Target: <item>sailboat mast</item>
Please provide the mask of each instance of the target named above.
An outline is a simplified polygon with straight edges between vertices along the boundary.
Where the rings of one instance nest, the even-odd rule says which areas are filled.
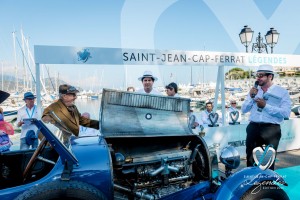
[[[15,33],[17,31],[13,31],[12,33],[13,37],[13,46],[14,52],[15,68],[15,73],[16,85],[16,89],[15,87],[16,92],[17,92],[19,88],[18,81],[18,68],[17,63],[16,48],[16,41],[15,43],[16,38]]]
[[[28,91],[28,89],[26,85],[27,79],[27,72],[25,64],[25,47],[24,40],[24,36],[22,28],[21,29],[21,34],[22,44],[21,42],[22,46],[22,49],[24,53],[23,56],[22,63],[24,71],[23,78],[23,89],[24,91]]]
[[[24,41],[26,41],[27,53],[28,62],[29,66],[32,66],[34,63],[33,64],[31,59],[30,58],[29,40],[29,37]],[[26,73],[27,87],[30,88],[31,91],[33,91],[33,87],[32,83],[33,81],[27,76],[28,74]]]
[[[193,71],[192,73],[193,70],[191,65],[191,85],[193,85]]]
[[[4,91],[4,84],[3,86],[4,82],[3,77],[4,79],[3,70],[3,61],[1,62],[2,64],[2,91]]]

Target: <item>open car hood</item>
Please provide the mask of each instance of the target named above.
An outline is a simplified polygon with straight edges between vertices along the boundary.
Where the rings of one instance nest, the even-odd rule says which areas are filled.
[[[107,89],[103,89],[100,114],[100,131],[104,137],[118,137],[165,136],[192,135],[192,131],[189,127],[188,124],[190,108],[190,99],[173,97],[144,94],[120,91]]]
[[[4,91],[0,90],[0,104],[6,100],[10,95],[10,94]]]

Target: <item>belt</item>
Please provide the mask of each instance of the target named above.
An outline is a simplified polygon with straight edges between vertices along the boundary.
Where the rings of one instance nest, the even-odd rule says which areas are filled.
[[[261,122],[254,122],[250,121],[250,124],[253,124],[259,126],[267,126],[265,127],[270,126],[281,126],[278,124],[269,123]]]

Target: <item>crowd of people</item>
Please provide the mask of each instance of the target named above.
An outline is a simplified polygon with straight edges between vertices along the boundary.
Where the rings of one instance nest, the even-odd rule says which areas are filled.
[[[247,133],[246,142],[247,166],[252,166],[254,162],[252,152],[255,147],[266,145],[271,145],[276,151],[281,137],[280,123],[285,119],[289,117],[291,101],[287,90],[279,86],[273,84],[274,74],[273,67],[269,65],[260,65],[257,71],[256,77],[258,85],[250,89],[247,97],[242,106],[241,111],[236,108],[236,100],[232,99],[226,113],[226,123],[233,125],[240,123],[240,118],[241,112],[244,113],[250,112],[249,123],[246,130]],[[77,97],[78,90],[73,86],[67,84],[59,85],[59,99],[44,109],[42,116],[39,116],[35,103],[35,96],[30,92],[26,92],[23,99],[26,105],[18,110],[17,121],[17,126],[21,127],[20,142],[20,150],[38,147],[39,130],[33,125],[28,124],[22,119],[31,118],[42,119],[43,122],[54,124],[60,131],[61,139],[65,145],[69,145],[70,137],[75,136],[99,135],[99,121],[90,119],[90,114],[86,112],[81,114],[75,104]],[[190,112],[190,119],[194,120],[191,128],[203,127],[205,128],[218,126],[222,121],[222,115],[214,111],[212,102],[208,101],[205,106],[205,110],[197,114]],[[143,75],[137,79],[142,82],[142,88],[136,91],[134,87],[128,87],[126,92],[132,92],[144,94],[159,95],[164,95],[154,88],[154,83],[158,80],[151,71],[145,71]],[[4,120],[3,110],[0,109],[0,141],[0,151],[9,150],[9,147],[5,149],[3,144],[11,145],[7,131],[1,124]],[[178,91],[178,85],[172,82],[165,86],[165,91],[167,96],[176,98],[180,98]],[[274,162],[271,168],[274,169]]]

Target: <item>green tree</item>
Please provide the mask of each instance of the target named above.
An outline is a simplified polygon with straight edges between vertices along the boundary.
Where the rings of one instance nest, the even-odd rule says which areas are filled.
[[[249,78],[250,74],[252,74],[253,73],[251,69],[249,74],[249,71],[244,71],[243,69],[236,67],[231,69],[226,73],[225,74],[226,78],[229,79],[237,80],[238,79],[242,79]]]

